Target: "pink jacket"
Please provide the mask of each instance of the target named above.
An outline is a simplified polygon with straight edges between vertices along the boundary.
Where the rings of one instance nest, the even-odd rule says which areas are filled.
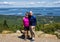
[[[24,27],[28,27],[29,25],[29,18],[28,17],[24,17],[23,19],[23,23]]]

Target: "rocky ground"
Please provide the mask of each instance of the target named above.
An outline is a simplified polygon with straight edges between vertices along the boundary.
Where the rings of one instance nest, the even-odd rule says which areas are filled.
[[[12,33],[10,34],[0,34],[0,42],[33,42],[33,41],[32,41],[28,39],[26,41],[19,36],[23,35],[20,33]],[[60,42],[60,38],[59,40],[55,35],[48,34],[44,34],[43,32],[36,32],[36,34],[35,41],[34,42],[56,42]]]

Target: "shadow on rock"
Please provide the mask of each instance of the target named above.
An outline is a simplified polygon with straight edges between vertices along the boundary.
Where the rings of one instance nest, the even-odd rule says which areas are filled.
[[[26,37],[23,35],[19,36],[17,37],[23,39]]]
[[[19,36],[17,37],[23,39],[26,37],[23,35]],[[30,37],[29,34],[27,39],[30,40],[32,39]]]

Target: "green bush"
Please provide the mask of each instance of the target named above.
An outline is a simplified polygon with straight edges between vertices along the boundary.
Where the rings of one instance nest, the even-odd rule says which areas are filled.
[[[60,30],[60,24],[56,23],[54,24],[50,24],[46,26],[43,27],[45,28],[40,29],[46,33],[54,34],[55,31]]]
[[[46,26],[43,28],[41,29],[46,33],[54,33],[55,29],[56,30],[54,26],[53,25],[50,25]]]
[[[56,29],[56,30],[60,30],[60,23],[55,23],[55,25],[54,25]]]

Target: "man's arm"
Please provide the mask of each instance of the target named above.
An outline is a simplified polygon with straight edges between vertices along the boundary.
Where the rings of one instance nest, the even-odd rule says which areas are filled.
[[[35,16],[34,15],[34,20],[37,26],[37,20]]]

